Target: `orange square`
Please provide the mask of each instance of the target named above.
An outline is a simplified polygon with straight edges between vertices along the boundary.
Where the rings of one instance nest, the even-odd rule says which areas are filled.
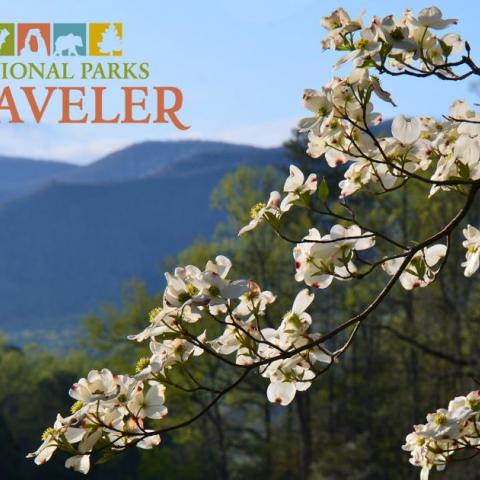
[[[17,48],[19,56],[49,56],[51,53],[51,28],[49,23],[19,23],[17,26]]]

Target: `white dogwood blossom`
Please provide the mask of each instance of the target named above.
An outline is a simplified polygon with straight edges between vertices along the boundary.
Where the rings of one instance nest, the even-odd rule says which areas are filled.
[[[241,236],[257,227],[262,222],[269,219],[269,215],[276,219],[280,219],[283,213],[289,211],[294,204],[301,200],[305,200],[306,197],[314,194],[317,188],[317,178],[316,174],[310,174],[306,180],[303,172],[297,167],[291,164],[290,169],[290,174],[287,178],[284,184],[283,190],[286,194],[284,198],[277,191],[271,192],[270,197],[267,204],[259,203],[251,209],[251,221],[239,231],[238,235]]]
[[[70,390],[70,396],[78,401],[72,406],[72,415],[65,418],[58,415],[54,426],[46,430],[42,437],[43,442],[38,450],[28,455],[35,458],[36,464],[43,464],[49,460],[57,448],[64,450],[73,455],[65,461],[65,466],[85,474],[90,470],[90,457],[97,445],[110,441],[115,450],[122,450],[132,443],[141,448],[152,448],[160,443],[160,437],[145,428],[144,423],[146,418],[161,419],[168,413],[164,403],[164,385],[151,381],[149,385],[126,375],[113,375],[107,368],[100,371],[94,370],[74,384]],[[149,388],[145,396],[145,388]],[[146,438],[142,438],[145,433]]]
[[[441,30],[453,24],[457,24],[457,19],[443,19],[443,15],[441,11],[438,7],[433,6],[431,7],[425,8],[420,11],[417,19],[412,18],[412,23],[415,25]]]
[[[270,384],[267,390],[267,396],[270,401],[282,405],[288,405],[294,398],[297,391],[303,391],[308,389],[316,375],[313,369],[314,364],[318,362],[325,363],[331,363],[331,357],[323,347],[316,346],[301,354],[296,354],[284,359],[275,360],[268,364],[265,368],[261,368],[261,375],[270,379]],[[291,311],[286,313],[278,329],[263,329],[260,336],[264,342],[259,343],[258,354],[260,359],[277,357],[281,351],[287,352],[311,341],[315,337],[309,337],[308,331],[312,323],[312,318],[306,311],[313,301],[314,295],[305,289],[298,293],[294,301]]]
[[[375,236],[368,232],[362,232],[358,226],[354,225],[346,228],[341,225],[336,225],[331,228],[330,233],[322,236],[317,229],[310,229],[309,234],[303,238],[302,243],[297,244],[293,251],[296,272],[295,279],[315,288],[327,288],[335,278],[346,280],[355,276],[356,269],[353,259],[354,252],[369,249],[375,244]]]
[[[280,204],[281,202],[281,196],[279,192],[275,191],[271,193],[268,201],[266,204],[260,203],[251,208],[251,221],[239,231],[238,235],[241,236],[250,231],[256,228],[261,222],[265,220],[266,214],[270,214],[277,218],[281,216]]]
[[[82,378],[70,388],[69,395],[73,398],[84,403],[88,403],[100,400],[107,400],[115,397],[118,392],[118,385],[109,369],[102,369],[101,371],[93,370],[89,373],[87,378]]]
[[[433,413],[427,415],[427,424],[415,425],[415,431],[406,436],[406,442],[402,448],[410,453],[410,463],[421,468],[421,480],[427,480],[432,469],[434,468],[440,471],[445,468],[450,457],[460,450],[477,449],[480,445],[480,391],[476,390],[465,396],[454,398],[449,404],[447,409],[440,409]]]
[[[417,141],[420,136],[421,130],[421,125],[419,120],[415,118],[408,120],[402,115],[398,115],[393,121],[392,126],[392,136],[404,145],[413,145]]]
[[[465,267],[464,273],[466,277],[471,277],[478,269],[480,265],[480,231],[476,228],[470,225],[469,225],[463,230],[463,234],[466,239],[462,245],[467,249],[466,256],[466,261],[462,263],[461,267]]]
[[[316,174],[310,174],[306,180],[303,173],[298,167],[291,165],[290,168],[290,175],[286,180],[284,186],[284,190],[287,194],[283,199],[280,206],[280,210],[284,212],[288,211],[295,202],[302,198],[303,195],[312,195],[317,190],[317,178]]]
[[[425,287],[434,280],[438,270],[437,266],[441,260],[445,257],[447,250],[445,245],[439,244],[424,249],[416,253],[401,274],[399,279],[402,286],[407,290]],[[382,266],[386,273],[393,276],[397,273],[404,261],[404,257],[397,258],[385,261]]]
[[[164,296],[164,303],[169,306],[178,307],[182,307],[189,304],[197,308],[204,305],[216,306],[224,304],[230,298],[235,298],[243,294],[247,289],[247,282],[242,280],[236,281],[230,281],[225,278],[231,267],[231,263],[229,259],[223,256],[217,256],[215,262],[209,261],[206,266],[203,272],[195,266],[179,267],[175,269],[174,276],[166,272],[167,286]]]

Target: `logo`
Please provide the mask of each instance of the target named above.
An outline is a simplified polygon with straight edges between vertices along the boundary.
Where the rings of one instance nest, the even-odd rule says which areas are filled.
[[[62,57],[90,56],[97,57],[119,57],[123,55],[123,23],[117,23],[27,23],[0,23],[0,56],[16,56],[32,58],[49,56]]]
[[[51,51],[50,45],[51,41],[51,31],[50,24],[46,23],[21,23],[17,25],[17,50],[19,56],[49,56]]]
[[[15,24],[11,23],[0,23],[0,56],[15,56]]]
[[[87,24],[67,23],[53,24],[53,56],[86,56],[87,48]]]
[[[91,23],[89,30],[90,38],[89,42],[90,50],[89,52],[91,56],[122,56],[122,45],[123,29],[121,23]]]
[[[150,79],[150,62],[126,58],[118,59],[124,55],[124,31],[122,23],[115,22],[71,23],[0,23],[0,117],[0,123],[23,124],[27,118],[39,123],[50,114],[49,121],[56,117],[58,124],[171,124],[180,131],[191,128],[177,117],[183,105],[183,93],[181,89],[173,85],[159,86],[150,84],[140,85],[135,81]],[[38,85],[32,84],[37,80],[43,82]]]

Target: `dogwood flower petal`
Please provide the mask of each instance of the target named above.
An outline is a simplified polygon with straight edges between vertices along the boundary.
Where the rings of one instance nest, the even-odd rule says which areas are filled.
[[[84,474],[88,473],[90,469],[90,455],[77,455],[67,459],[65,463],[65,467]]]
[[[296,388],[292,383],[286,382],[271,382],[267,389],[267,397],[270,402],[279,404],[285,406],[291,403],[295,396],[296,392]]]
[[[405,145],[410,145],[414,143],[419,138],[421,131],[421,124],[417,118],[412,118],[411,120],[407,120],[404,115],[399,115],[393,120],[392,127],[392,136]]]

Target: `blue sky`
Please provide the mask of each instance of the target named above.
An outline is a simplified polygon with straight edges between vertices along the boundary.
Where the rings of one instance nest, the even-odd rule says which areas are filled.
[[[355,15],[366,8],[366,18],[372,15],[400,14],[406,6],[419,10],[430,3],[392,1],[268,0],[244,0],[237,2],[222,0],[180,0],[174,1],[154,0],[134,2],[83,0],[79,2],[24,0],[20,2],[3,2],[1,22],[89,22],[116,21],[124,23],[124,57],[118,60],[150,63],[151,77],[146,81],[128,82],[128,85],[175,85],[183,90],[185,103],[179,117],[192,128],[183,133],[171,126],[157,125],[59,125],[55,123],[58,112],[52,110],[43,124],[8,125],[3,120],[0,126],[0,153],[66,160],[77,163],[88,163],[111,151],[141,140],[184,139],[189,138],[214,139],[265,146],[280,145],[304,113],[301,103],[303,88],[317,88],[328,81],[332,75],[331,66],[337,55],[330,52],[321,53],[320,42],[324,35],[319,19],[340,5]],[[397,110],[384,103],[376,107],[388,117],[400,110],[408,115],[432,114],[441,116],[454,98],[478,99],[469,82],[458,84],[429,79],[421,81],[403,78],[386,78],[383,85],[391,91],[398,105]],[[475,57],[480,58],[480,42],[478,32],[478,16],[480,9],[472,1],[458,0],[454,2],[443,0],[436,2],[447,17],[457,17],[460,21],[455,30],[470,42]],[[121,98],[116,90],[126,82],[96,81],[94,85],[110,85],[114,91],[107,102],[112,112]],[[10,82],[0,81],[2,88]]]

